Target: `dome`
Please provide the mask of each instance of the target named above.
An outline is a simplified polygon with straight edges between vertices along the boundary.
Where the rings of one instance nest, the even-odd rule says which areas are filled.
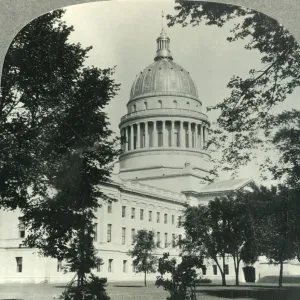
[[[198,95],[196,86],[188,72],[180,66],[170,59],[166,58],[156,59],[156,60],[142,71],[140,74],[138,74],[132,86],[130,97],[130,101],[131,100],[143,97],[166,95],[182,96],[198,100]]]

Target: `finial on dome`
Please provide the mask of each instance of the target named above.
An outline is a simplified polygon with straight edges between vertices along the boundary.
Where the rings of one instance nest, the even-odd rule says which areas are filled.
[[[172,55],[169,49],[170,44],[170,40],[168,36],[166,34],[164,28],[164,13],[162,10],[162,29],[160,35],[157,39],[157,47],[156,56],[154,60],[165,59],[163,58],[173,60]]]

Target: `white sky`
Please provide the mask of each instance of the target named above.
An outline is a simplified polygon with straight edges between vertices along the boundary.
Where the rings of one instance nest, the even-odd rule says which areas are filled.
[[[126,108],[131,87],[136,75],[154,61],[156,49],[156,39],[159,35],[161,30],[161,11],[164,10],[165,15],[174,13],[174,1],[150,1],[112,1],[91,3],[69,6],[64,18],[68,25],[73,25],[75,30],[71,37],[72,42],[80,42],[84,47],[93,46],[86,64],[102,68],[117,66],[115,77],[117,83],[121,83],[121,89],[118,96],[112,100],[107,110],[113,130],[119,135],[118,126],[120,118],[127,113]],[[244,49],[245,41],[229,43],[226,39],[233,24],[226,25],[222,28],[201,25],[200,26],[183,28],[179,25],[165,29],[171,41],[170,48],[173,55],[174,61],[189,71],[198,88],[199,97],[203,104],[203,113],[207,106],[215,105],[230,94],[226,86],[232,75],[247,76],[249,70],[260,66],[260,53],[256,51],[248,51]],[[240,177],[258,179],[259,173],[256,161],[249,166],[240,170]],[[299,102],[300,88],[283,104],[282,108],[300,107]],[[212,122],[216,119],[216,112],[209,112],[208,116]]]

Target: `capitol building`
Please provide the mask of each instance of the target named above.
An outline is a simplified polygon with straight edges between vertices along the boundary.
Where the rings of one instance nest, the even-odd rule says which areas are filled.
[[[99,277],[107,277],[108,281],[143,280],[143,274],[135,273],[132,264],[132,259],[127,254],[132,245],[133,236],[140,229],[153,230],[158,248],[155,254],[159,256],[168,251],[171,256],[179,256],[180,250],[175,242],[185,235],[179,224],[185,202],[191,205],[206,204],[217,196],[246,187],[250,183],[251,179],[242,179],[228,180],[211,183],[207,180],[211,169],[210,154],[205,150],[210,124],[195,84],[188,71],[173,61],[169,38],[163,29],[157,40],[157,51],[153,62],[137,75],[133,82],[127,107],[127,114],[122,117],[119,124],[120,135],[126,139],[126,143],[122,144],[122,153],[109,182],[101,185],[102,191],[118,201],[104,204],[96,212],[94,243],[104,264],[97,267],[94,271]],[[62,263],[57,260],[38,256],[36,249],[31,249],[21,246],[23,240],[26,236],[26,230],[19,222],[20,213],[13,211],[0,211],[0,282],[29,282],[33,283],[48,282],[66,282],[73,277],[73,273],[63,273]],[[257,276],[278,275],[278,268],[271,266],[263,258],[255,265]],[[213,261],[207,261],[207,269],[203,276],[220,280],[221,274]],[[226,280],[235,279],[233,262],[229,257],[226,263]],[[299,273],[299,266],[289,265],[284,272]],[[149,274],[147,278],[154,280],[158,274]],[[239,280],[244,281],[242,269]]]

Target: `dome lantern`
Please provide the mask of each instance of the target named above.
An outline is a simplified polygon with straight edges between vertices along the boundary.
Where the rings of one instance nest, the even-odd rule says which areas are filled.
[[[169,37],[165,34],[163,23],[164,14],[162,11],[162,30],[159,37],[157,39],[157,47],[156,56],[154,60],[156,61],[162,59],[166,59],[173,60],[172,55],[170,51],[170,41]]]

